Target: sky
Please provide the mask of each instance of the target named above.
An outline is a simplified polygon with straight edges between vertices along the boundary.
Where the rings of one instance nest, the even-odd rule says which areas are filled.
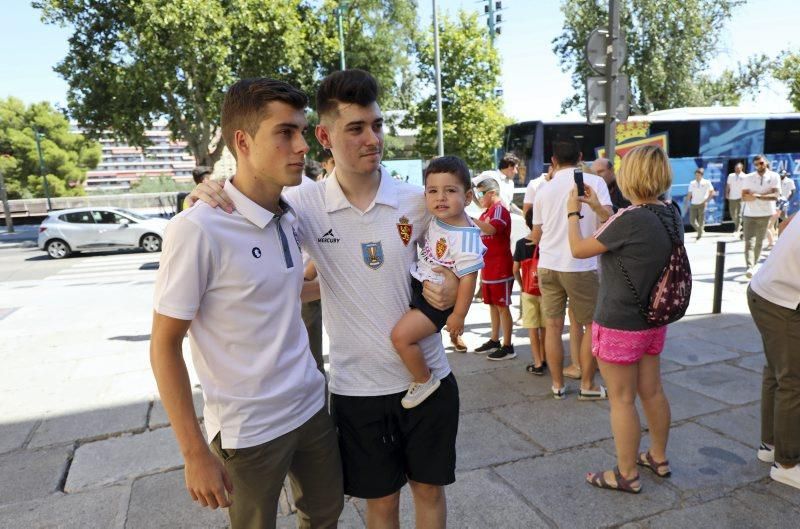
[[[563,20],[560,10],[561,0],[502,0],[502,33],[496,41],[503,63],[503,75],[501,81],[506,113],[518,120],[553,117],[559,115],[561,101],[572,92],[569,74],[561,72],[556,56],[552,52],[551,42],[560,32]],[[28,103],[46,100],[65,108],[67,85],[52,69],[68,52],[69,29],[41,23],[39,12],[31,7],[29,0],[5,0],[3,8],[3,30],[0,34],[0,97],[14,96]],[[796,29],[800,21],[800,0],[749,0],[746,4],[736,9],[721,38],[721,52],[711,63],[711,73],[715,74],[746,60],[749,56],[762,53],[772,56],[787,48],[800,50],[800,33]],[[772,79],[755,98],[744,99],[741,106],[772,112],[791,111],[785,87]],[[484,2],[480,0],[437,0],[438,11],[454,15],[460,9],[482,13]],[[420,25],[431,25],[431,0],[419,0]]]

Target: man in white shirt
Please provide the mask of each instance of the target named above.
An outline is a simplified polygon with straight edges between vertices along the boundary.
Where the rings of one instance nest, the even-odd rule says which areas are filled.
[[[432,335],[419,342],[428,366],[442,384],[422,405],[406,411],[400,403],[412,379],[390,341],[391,330],[409,308],[411,294],[409,270],[417,255],[416,247],[430,221],[422,188],[394,180],[380,164],[383,148],[383,117],[377,101],[378,84],[368,72],[355,69],[335,72],[324,78],[318,90],[316,109],[321,119],[315,134],[321,145],[332,152],[337,165],[330,176],[312,186],[291,189],[286,196],[298,213],[299,238],[316,265],[320,281],[324,325],[330,337],[330,410],[338,430],[346,494],[366,499],[368,527],[399,527],[399,490],[409,482],[418,520],[425,520],[426,528],[443,529],[446,525],[445,486],[454,482],[459,403],[458,386],[448,364],[440,335]],[[453,273],[441,268],[445,283],[424,282],[423,295],[435,308],[446,309],[454,305],[459,281]],[[218,183],[212,182],[192,191],[192,197],[233,210]]]
[[[589,236],[611,215],[612,205],[606,184],[599,176],[588,173],[583,174],[584,182],[597,193],[600,205],[596,211],[583,203],[580,212],[566,212],[567,198],[574,186],[574,172],[581,160],[581,150],[574,140],[553,142],[553,176],[547,184],[540,187],[535,197],[532,212],[532,241],[539,245],[540,257],[538,266],[542,305],[546,320],[545,352],[552,379],[552,392],[555,399],[563,399],[565,395],[562,366],[563,362],[563,345],[561,339],[567,300],[576,320],[569,325],[583,325],[585,329],[580,350],[581,380],[578,398],[582,400],[594,400],[606,398],[605,388],[594,386],[594,375],[596,371],[596,362],[591,353],[591,325],[597,298],[598,282],[596,258],[576,259],[572,255],[568,239],[568,213],[582,215],[580,223],[583,236]]]
[[[743,214],[743,226],[745,245],[746,277],[752,278],[754,266],[758,263],[764,239],[770,218],[775,211],[777,199],[780,195],[780,180],[779,175],[768,169],[768,161],[764,155],[758,155],[754,158],[755,172],[748,174],[743,185],[742,198],[744,203]]]
[[[295,495],[299,527],[336,528],[343,505],[341,465],[335,430],[324,405],[324,376],[317,370],[300,314],[301,293],[310,289],[304,287],[302,258],[296,231],[297,223],[292,206],[281,199],[283,187],[299,185],[308,146],[304,139],[306,95],[284,82],[257,78],[238,81],[226,93],[221,114],[222,136],[237,161],[237,172],[227,189],[236,211],[229,214],[202,203],[173,217],[167,228],[155,290],[151,353],[151,363],[160,394],[185,461],[185,485],[194,500],[213,509],[227,506],[232,529],[275,528],[278,501],[287,472]],[[206,445],[194,412],[188,374],[182,352],[182,343],[187,331],[205,402],[204,423],[211,446]]]
[[[700,239],[704,233],[705,210],[707,203],[714,195],[714,191],[711,182],[703,178],[704,168],[699,168],[694,172],[695,179],[689,185],[687,194],[687,198],[690,203],[690,223],[696,231],[696,240]]]
[[[518,174],[519,158],[510,153],[505,155],[499,164],[498,170],[500,178],[500,196],[505,206],[511,213],[522,214],[522,211],[513,202],[516,178]]]
[[[528,210],[532,208],[537,190],[548,180],[548,173],[542,173],[540,176],[533,179],[527,185],[523,200],[523,216],[527,215]]]
[[[750,311],[762,338],[767,362],[764,368],[762,386],[761,419],[761,444],[757,453],[758,459],[773,464],[769,474],[773,480],[800,489],[800,346],[800,261],[797,257],[800,253],[800,220],[790,218],[782,227],[782,234],[765,262],[752,279],[747,294]]]
[[[788,171],[784,170],[780,172],[781,196],[778,204],[778,208],[781,213],[781,218],[785,218],[790,203],[796,189],[796,185],[792,176]]]
[[[740,235],[741,223],[741,205],[742,189],[746,176],[742,162],[735,164],[734,172],[729,174],[727,179],[726,186],[725,197],[728,201],[729,209],[729,213],[734,223],[734,236],[737,237]]]

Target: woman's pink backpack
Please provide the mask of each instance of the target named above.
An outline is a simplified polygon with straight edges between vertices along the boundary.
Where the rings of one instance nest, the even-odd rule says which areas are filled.
[[[668,233],[672,242],[672,251],[668,261],[651,291],[648,305],[643,304],[639,295],[619,257],[617,257],[617,262],[620,267],[640,309],[640,313],[647,322],[654,326],[661,326],[677,321],[684,316],[689,305],[692,286],[692,275],[689,260],[678,227],[679,218],[674,208],[668,207],[672,214],[673,224],[671,229],[661,216],[648,205],[644,204],[639,206],[651,211],[661,221]]]

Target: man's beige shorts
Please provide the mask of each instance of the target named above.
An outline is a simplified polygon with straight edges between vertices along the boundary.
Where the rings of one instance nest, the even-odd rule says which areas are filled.
[[[539,279],[539,284],[542,295],[542,307],[545,318],[550,319],[564,318],[568,300],[577,324],[588,324],[592,322],[594,312],[597,300],[599,282],[597,271],[575,272],[563,272],[540,268],[538,269]]]
[[[521,292],[522,322],[522,327],[528,329],[545,327],[545,324],[541,306],[541,296],[537,296]]]

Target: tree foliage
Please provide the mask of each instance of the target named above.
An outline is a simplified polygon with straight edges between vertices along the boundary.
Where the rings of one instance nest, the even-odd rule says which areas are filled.
[[[510,122],[502,113],[502,100],[494,91],[499,86],[500,66],[499,55],[490,42],[488,32],[484,24],[480,23],[477,15],[460,11],[455,19],[439,16],[439,24],[444,146],[447,154],[460,156],[473,169],[487,169],[493,165],[493,150],[501,144],[503,128]],[[429,90],[429,95],[420,101],[413,112],[410,125],[418,127],[417,147],[423,158],[431,158],[437,154],[436,97],[434,92],[435,84],[434,51],[432,35],[428,35],[419,46],[419,79]]]
[[[800,52],[785,52],[780,59],[777,67],[773,74],[775,78],[785,83],[789,91],[789,99],[793,107],[796,111],[800,111]]]
[[[633,107],[643,113],[664,109],[689,106],[736,105],[744,93],[757,90],[769,63],[767,56],[753,56],[734,70],[726,70],[718,77],[712,77],[708,72],[710,62],[719,51],[722,29],[736,7],[743,4],[745,0],[621,0],[621,25],[627,45],[627,58],[620,71],[630,76]],[[560,59],[563,71],[572,73],[572,83],[575,93],[562,103],[562,111],[585,108],[585,81],[587,76],[597,75],[590,70],[585,58],[585,44],[592,29],[608,26],[608,0],[564,0],[561,9],[565,18],[563,31],[553,42],[553,50]]]
[[[37,131],[43,135],[40,140],[46,177],[51,197],[83,195],[82,184],[85,180],[87,171],[96,167],[100,161],[101,149],[99,144],[89,140],[82,135],[71,132],[68,120],[48,103],[38,103],[27,106],[17,98],[0,99],[0,168],[4,175],[9,199],[44,197],[44,184],[39,172],[39,158],[35,136]]]
[[[32,4],[42,10],[44,21],[74,28],[66,58],[55,68],[69,84],[68,101],[71,116],[94,138],[109,130],[129,144],[145,146],[144,132],[157,119],[167,117],[173,137],[184,139],[199,165],[214,165],[221,155],[223,143],[219,138],[219,112],[226,88],[239,78],[262,76],[285,80],[311,94],[322,76],[338,68],[339,49],[338,32],[333,9],[339,2],[302,0],[138,0],[134,2],[115,0],[37,0]],[[345,12],[347,67],[363,67],[372,71],[386,89],[392,103],[402,101],[409,66],[406,51],[413,45],[416,3],[406,0],[352,0]]]

